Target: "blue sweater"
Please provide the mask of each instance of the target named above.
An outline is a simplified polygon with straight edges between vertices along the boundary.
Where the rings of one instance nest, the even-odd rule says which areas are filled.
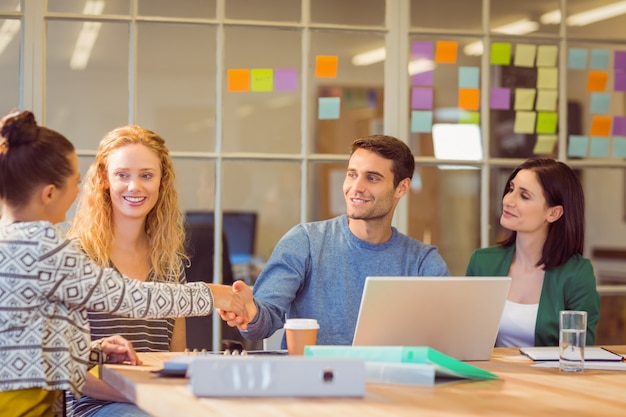
[[[246,338],[256,340],[271,336],[276,330],[283,327],[285,318],[315,318],[320,323],[317,344],[350,345],[352,341],[366,276],[449,276],[448,268],[435,247],[428,245],[402,234],[392,227],[392,236],[386,243],[374,244],[361,240],[352,234],[349,228],[346,214],[330,220],[297,225],[284,235],[277,245],[255,284],[253,291],[259,313],[242,333]],[[283,338],[282,347],[286,346]]]

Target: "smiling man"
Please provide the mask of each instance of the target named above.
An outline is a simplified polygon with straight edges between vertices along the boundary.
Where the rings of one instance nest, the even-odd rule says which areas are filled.
[[[266,265],[255,283],[253,291],[241,282],[236,283],[240,291],[248,294],[249,317],[255,317],[241,332],[245,338],[256,340],[271,336],[277,329],[282,328],[286,318],[316,318],[320,326],[317,344],[348,345],[352,343],[364,283],[367,276],[449,276],[448,268],[436,249],[397,231],[392,225],[393,215],[399,200],[409,192],[415,166],[414,157],[406,144],[394,137],[375,135],[354,140],[343,188],[348,213],[329,220],[300,224],[294,227],[279,241]],[[284,338],[281,347],[287,348]]]

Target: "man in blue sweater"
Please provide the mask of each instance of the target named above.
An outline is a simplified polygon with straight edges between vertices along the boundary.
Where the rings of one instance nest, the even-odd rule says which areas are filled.
[[[397,231],[392,225],[393,214],[399,200],[410,191],[415,165],[414,157],[406,144],[391,136],[375,135],[354,140],[343,188],[348,213],[329,220],[296,225],[281,238],[255,284],[253,291],[242,282],[236,282],[235,287],[247,297],[250,322],[245,326],[238,326],[244,338],[256,340],[268,337],[283,326],[286,318],[316,318],[320,326],[317,343],[324,345],[350,345],[353,339],[364,283],[367,276],[449,276],[448,268],[436,249]],[[234,320],[230,320],[224,312],[219,313],[231,326],[238,325]],[[282,347],[287,347],[283,338]]]

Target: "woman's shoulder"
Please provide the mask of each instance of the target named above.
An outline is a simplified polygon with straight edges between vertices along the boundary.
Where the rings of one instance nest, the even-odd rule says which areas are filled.
[[[510,247],[501,246],[493,246],[482,248],[477,249],[473,251],[473,256],[478,257],[484,257],[501,256],[506,254],[510,252],[514,248]]]

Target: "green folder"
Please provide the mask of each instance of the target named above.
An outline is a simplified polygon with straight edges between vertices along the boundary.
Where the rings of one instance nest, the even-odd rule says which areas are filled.
[[[362,358],[368,363],[383,363],[432,365],[435,369],[436,376],[483,380],[488,379],[498,379],[497,375],[446,355],[432,348],[423,346],[345,346],[323,345],[305,346],[304,356],[310,356],[336,358],[343,358],[347,357]]]

